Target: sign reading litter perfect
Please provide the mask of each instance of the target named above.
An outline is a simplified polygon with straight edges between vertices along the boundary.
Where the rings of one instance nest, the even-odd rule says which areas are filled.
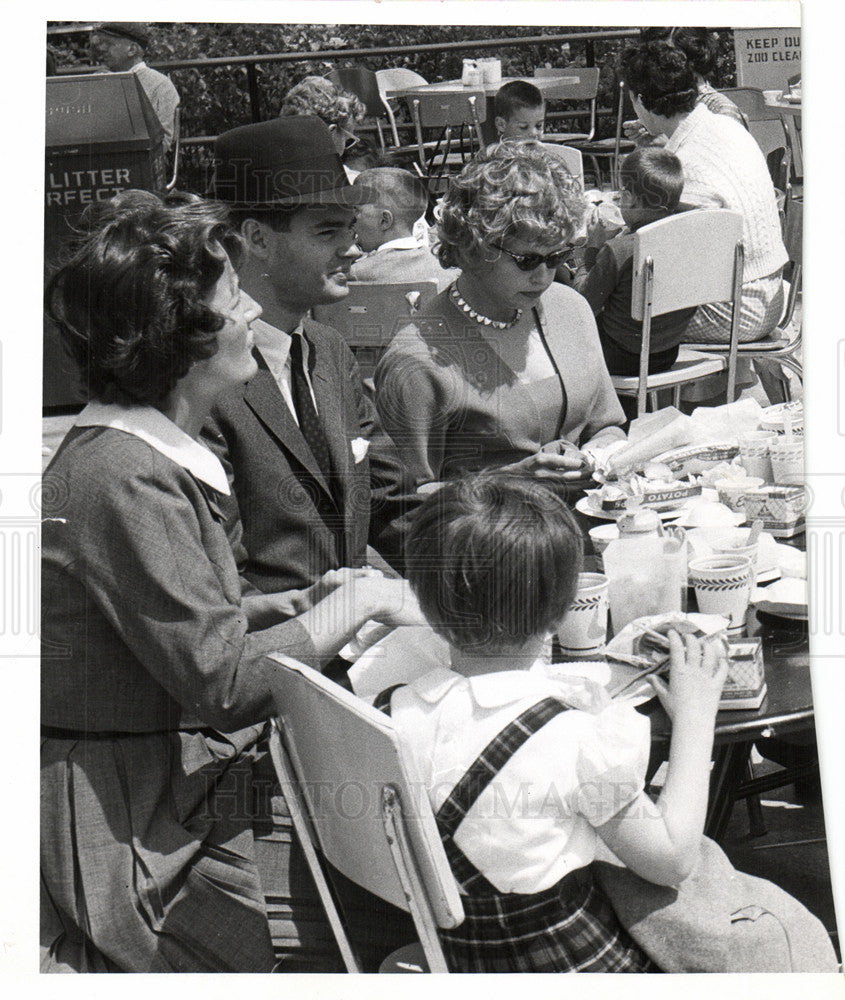
[[[45,280],[50,275],[62,257],[81,213],[92,203],[107,201],[122,191],[133,188],[160,191],[165,187],[165,165],[162,128],[135,73],[96,74],[53,77],[47,78],[45,133],[45,207],[44,228]],[[52,321],[45,316],[44,335],[43,400],[46,409],[82,406],[84,395],[80,373]]]
[[[801,49],[800,28],[770,28],[734,29],[737,81],[738,86],[753,87],[761,90],[786,89],[790,79],[801,74]]]

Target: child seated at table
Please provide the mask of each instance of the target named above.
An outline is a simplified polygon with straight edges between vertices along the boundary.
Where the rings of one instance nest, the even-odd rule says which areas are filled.
[[[358,207],[357,226],[358,245],[366,254],[352,264],[351,275],[356,281],[403,282],[435,279],[441,292],[458,274],[457,269],[444,269],[430,249],[424,217],[428,204],[428,193],[422,181],[409,171],[395,167],[377,167],[364,170],[355,178],[354,186],[367,188],[377,193],[377,201]]]
[[[426,789],[467,916],[458,928],[439,932],[449,966],[454,972],[658,971],[619,923],[590,869],[602,840],[629,868],[657,884],[676,884],[689,872],[697,855],[705,814],[715,714],[727,667],[722,640],[705,643],[671,632],[671,682],[652,682],[675,722],[666,781],[656,804],[643,791],[650,744],[649,721],[627,701],[611,701],[606,690],[591,680],[556,673],[542,655],[549,638],[575,597],[582,555],[581,534],[567,506],[553,490],[538,481],[499,471],[450,482],[426,499],[415,516],[406,551],[409,581],[432,628],[449,643],[450,660],[413,681],[381,692],[374,705],[391,713],[412,778]]]
[[[545,102],[541,91],[533,84],[520,80],[514,80],[505,84],[499,89],[494,98],[494,122],[499,139],[517,141],[534,140],[539,141],[543,138],[545,114]]]
[[[620,174],[621,192],[620,209],[626,227],[611,237],[598,214],[589,226],[582,261],[575,271],[571,283],[588,301],[595,315],[607,367],[611,375],[633,376],[638,374],[641,339],[641,321],[633,318],[631,312],[633,273],[634,232],[645,225],[677,213],[684,182],[681,161],[672,153],[657,147],[643,147],[629,154],[622,163]],[[667,371],[675,362],[688,325],[696,311],[694,307],[655,316],[651,324],[649,374]]]

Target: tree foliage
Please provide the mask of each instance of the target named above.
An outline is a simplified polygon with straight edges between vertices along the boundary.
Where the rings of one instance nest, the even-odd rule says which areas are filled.
[[[608,27],[523,26],[201,23],[157,23],[149,24],[150,42],[145,59],[152,64],[195,59],[298,52],[303,56],[298,61],[257,64],[256,73],[260,97],[260,118],[266,119],[277,115],[285,94],[293,84],[308,74],[325,75],[344,61],[308,58],[310,53],[391,46],[416,46],[416,51],[395,56],[356,57],[354,61],[375,70],[389,66],[406,66],[432,81],[460,77],[464,57],[489,56],[500,57],[504,76],[530,76],[537,66],[594,65],[601,67],[599,107],[613,108],[618,80],[617,61],[624,39],[598,39],[591,43],[575,40],[562,47],[557,43],[473,50],[472,46],[445,52],[420,51],[418,47],[425,44],[615,30]],[[182,136],[214,136],[253,119],[245,67],[220,65],[167,70],[182,97]],[[48,34],[48,46],[61,69],[91,64],[89,26],[80,25],[80,31],[67,34]],[[734,85],[733,32],[729,29],[719,29],[719,63],[715,87]],[[612,133],[613,115],[599,121],[598,137]],[[188,155],[184,163],[185,170],[199,170],[199,163]],[[69,25],[73,22],[51,22],[49,26]]]

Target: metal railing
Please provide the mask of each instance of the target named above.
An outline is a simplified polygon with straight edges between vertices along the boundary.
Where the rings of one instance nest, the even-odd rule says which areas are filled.
[[[412,55],[423,53],[460,52],[474,53],[479,50],[529,47],[533,45],[552,45],[576,42],[583,45],[586,65],[595,66],[595,42],[637,37],[640,30],[631,28],[578,33],[564,33],[468,40],[410,45],[380,46],[365,48],[337,48],[308,52],[260,53],[252,55],[215,57],[157,62],[149,64],[162,72],[183,69],[195,69],[243,66],[246,70],[252,122],[262,121],[261,93],[257,70],[260,65],[284,63],[336,61]],[[48,28],[48,35],[94,32],[96,25],[85,25],[80,27],[62,26]],[[96,67],[75,67],[71,70],[59,70],[59,74],[67,72],[93,72]],[[611,109],[601,109],[606,113]]]
[[[373,64],[369,68],[380,68],[406,56],[417,56],[421,53],[448,54],[464,52],[468,58],[482,51],[529,48],[533,46],[562,46],[568,43],[574,44],[584,54],[584,63],[589,66],[595,65],[597,43],[638,37],[638,28],[576,32],[570,32],[424,43],[417,45],[376,46],[365,48],[336,48],[314,51],[295,51],[234,56],[209,57],[151,62],[152,67],[164,72],[192,69],[200,71],[231,67],[233,71],[245,70],[250,119],[255,123],[264,119],[264,101],[259,74],[261,68],[275,64],[360,62]],[[200,178],[206,175],[215,135],[182,136],[181,143],[183,158],[183,170],[192,180],[188,187],[199,189],[202,185]],[[48,26],[47,35],[90,34],[96,30],[96,24]],[[556,111],[548,116],[552,119],[570,119],[584,113],[577,111]],[[94,72],[97,67],[78,66],[58,70],[59,74]],[[615,114],[615,107],[598,107],[597,114],[599,121]],[[447,74],[435,72],[432,82]],[[189,115],[184,115],[183,122],[189,121]]]

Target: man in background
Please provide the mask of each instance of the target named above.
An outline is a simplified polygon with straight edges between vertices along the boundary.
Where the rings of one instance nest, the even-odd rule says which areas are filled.
[[[428,196],[424,183],[409,171],[394,167],[377,167],[362,171],[354,181],[354,187],[366,187],[375,193],[376,201],[359,206],[357,222],[358,244],[366,255],[352,263],[351,278],[362,281],[407,282],[433,279],[438,282],[438,291],[442,291],[459,274],[456,269],[443,269],[427,243],[414,235],[416,223],[427,212]]]
[[[137,22],[105,22],[97,28],[92,38],[94,54],[110,72],[131,72],[136,74],[164,131],[164,149],[166,153],[173,143],[176,130],[176,118],[180,97],[175,87],[168,77],[146,65],[144,55],[149,43],[149,36],[145,25]]]

